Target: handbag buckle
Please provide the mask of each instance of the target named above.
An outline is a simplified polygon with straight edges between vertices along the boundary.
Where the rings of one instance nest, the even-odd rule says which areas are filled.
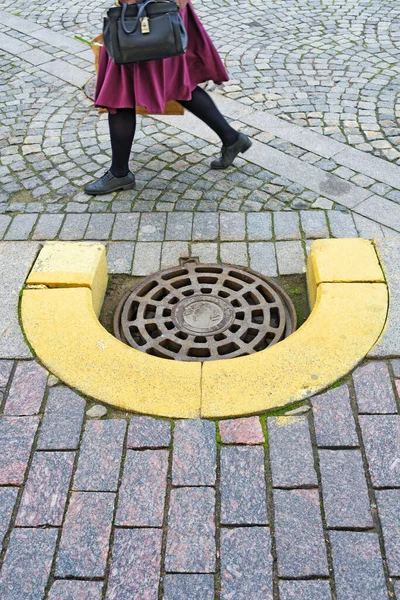
[[[142,34],[146,34],[150,33],[149,19],[148,17],[144,17],[140,19],[141,23],[141,30]]]

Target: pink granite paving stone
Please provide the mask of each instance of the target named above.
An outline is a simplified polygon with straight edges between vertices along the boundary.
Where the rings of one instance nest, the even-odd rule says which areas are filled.
[[[157,419],[149,417],[134,417],[130,419],[127,440],[127,448],[160,448],[169,447],[171,439],[171,423],[166,420]]]
[[[353,374],[353,378],[358,406],[360,413],[375,414],[384,414],[397,413],[397,407],[388,367],[384,362],[374,361],[357,369]]]
[[[48,596],[48,600],[101,600],[103,583],[101,582],[83,581],[58,580],[53,583]]]
[[[39,422],[38,417],[3,417],[0,421],[0,485],[20,485],[23,481],[31,450],[35,435]]]
[[[167,482],[168,458],[168,450],[146,450],[144,451],[127,451],[119,497],[116,519],[116,525],[161,527],[163,523],[165,498]]]
[[[248,418],[243,418],[220,421],[219,424],[219,429],[222,442],[226,444],[263,444],[265,441],[259,418],[257,417],[250,417]]]
[[[208,573],[215,571],[215,523],[214,519],[215,507],[215,489],[197,487],[199,488],[180,488],[172,490],[168,522],[167,546],[165,563],[167,572]]]
[[[211,486],[215,484],[216,474],[216,427],[214,422],[199,419],[189,420],[176,420],[174,431],[174,443],[173,456],[172,479],[174,485],[189,486]]]
[[[74,452],[38,452],[34,455],[27,482],[25,486],[16,522],[17,526],[30,526],[34,527],[44,525],[61,526],[70,482],[75,454]]]
[[[73,391],[65,386],[57,386],[50,390],[42,423],[38,443],[38,449],[43,450],[73,450],[77,448],[79,443],[86,404],[84,399]]]
[[[18,488],[12,487],[1,487],[0,490],[0,549],[2,544],[2,543],[8,529],[12,513],[16,500],[18,492]]]
[[[13,365],[13,361],[9,360],[0,360],[0,389],[4,389],[7,386],[9,378],[10,377]]]
[[[4,413],[8,415],[33,415],[39,413],[45,392],[48,375],[47,371],[34,361],[20,361],[17,365],[10,389],[7,401],[5,406]]]
[[[118,419],[88,421],[82,439],[77,470],[75,475],[73,489],[88,491],[117,491],[126,425],[126,421]]]
[[[56,572],[56,577],[79,577],[88,578],[104,576],[108,552],[115,497],[114,493],[92,492],[73,492],[65,520],[57,559]]]
[[[0,600],[42,600],[52,564],[58,533],[58,529],[13,529],[0,576]]]
[[[108,587],[106,596],[106,600],[158,600],[158,593],[160,573],[162,530],[150,529],[117,529],[115,533]]]

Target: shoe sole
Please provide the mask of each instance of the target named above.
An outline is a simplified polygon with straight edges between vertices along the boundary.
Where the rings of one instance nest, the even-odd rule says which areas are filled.
[[[107,194],[116,192],[120,191],[124,191],[128,190],[135,189],[136,185],[136,182],[117,188],[112,190],[101,192],[93,192],[85,190],[83,191],[88,195],[94,196],[101,195],[107,195]]]
[[[251,148],[252,144],[252,140],[250,139],[248,139],[242,150],[239,151],[238,154],[243,154]],[[211,166],[212,169],[217,170],[224,170],[232,166],[233,162],[232,160],[232,162],[230,165],[224,166]],[[237,154],[235,157],[236,158]]]

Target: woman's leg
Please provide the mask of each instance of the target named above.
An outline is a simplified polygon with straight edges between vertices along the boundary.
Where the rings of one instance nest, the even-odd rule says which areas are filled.
[[[239,134],[236,130],[231,127],[219,110],[207,92],[198,86],[193,90],[191,100],[178,100],[179,103],[209,126],[220,138],[224,146],[230,146],[237,141]]]
[[[85,188],[85,192],[91,195],[100,195],[110,193],[122,189],[133,189],[135,186],[135,178],[129,169],[129,161],[131,150],[136,128],[136,109],[125,108],[123,109],[118,109],[116,113],[108,113],[109,125],[112,154],[112,163],[110,169],[99,179],[89,184]]]
[[[232,128],[217,107],[207,92],[198,86],[193,90],[191,100],[178,100],[179,103],[209,126],[220,138],[222,142],[222,147],[221,156],[211,162],[211,168],[216,169],[226,169],[231,165],[238,154],[244,152],[249,149],[252,143],[248,137]]]
[[[109,113],[108,117],[112,152],[112,164],[110,169],[112,174],[117,178],[126,176],[129,171],[129,160],[133,141],[136,129],[136,113],[135,109],[126,108],[120,109],[115,113]]]

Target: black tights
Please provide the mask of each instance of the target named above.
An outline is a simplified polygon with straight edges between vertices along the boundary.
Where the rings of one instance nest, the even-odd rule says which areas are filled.
[[[129,159],[136,128],[136,114],[135,109],[119,109],[115,114],[109,113],[109,123],[112,152],[112,159],[111,172],[116,177],[123,177],[129,172]],[[199,87],[196,87],[192,94],[191,100],[179,100],[179,103],[209,126],[220,138],[224,146],[230,146],[238,139],[238,133],[228,123],[206,91]]]

